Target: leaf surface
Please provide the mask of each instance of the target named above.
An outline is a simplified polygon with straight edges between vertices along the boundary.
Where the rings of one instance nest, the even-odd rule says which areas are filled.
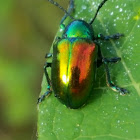
[[[130,93],[125,96],[122,96],[108,88],[106,84],[104,67],[102,65],[97,71],[96,85],[87,104],[87,105],[77,110],[69,109],[55,98],[53,94],[45,99],[38,107],[38,140],[92,140],[90,139],[99,140],[127,140],[140,139],[140,110],[139,112],[140,104],[140,78],[139,74],[140,66],[140,41],[139,37],[140,31],[140,4],[139,0],[120,0],[122,1],[114,0],[108,0],[102,8],[99,13],[93,25],[95,35],[96,37],[99,32],[105,35],[109,35],[117,33],[124,33],[126,36],[118,40],[101,41],[101,47],[104,57],[115,57],[117,56],[122,58],[121,62],[115,64],[111,64],[110,67],[112,81],[116,84],[127,89]],[[73,16],[77,19],[81,19],[90,22],[95,13],[98,6],[101,0],[75,0],[75,10]],[[44,76],[42,84],[42,88],[41,95],[46,91],[47,84]],[[69,18],[65,23],[65,24],[69,23]],[[61,34],[60,30],[57,34]]]

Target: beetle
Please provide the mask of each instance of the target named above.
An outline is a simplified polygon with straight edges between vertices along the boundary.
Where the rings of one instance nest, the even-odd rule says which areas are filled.
[[[120,93],[122,96],[129,92],[125,88],[120,88],[111,81],[109,69],[108,64],[111,63],[115,63],[121,60],[121,57],[105,58],[103,57],[98,40],[103,40],[118,39],[124,35],[119,33],[112,35],[106,36],[99,34],[95,37],[94,32],[92,25],[100,9],[104,5],[107,0],[103,0],[100,4],[92,20],[88,24],[86,21],[79,19],[75,19],[70,15],[74,7],[74,0],[70,0],[70,5],[68,11],[67,11],[56,2],[52,0],[47,0],[55,5],[65,12],[65,16],[62,19],[60,25],[65,29],[61,37],[57,37],[53,46],[53,54],[48,54],[45,58],[53,57],[52,63],[46,62],[44,68],[46,79],[47,79],[48,87],[47,86],[48,91],[38,99],[38,103],[42,102],[46,96],[51,95],[53,89],[55,96],[64,104],[69,108],[76,109],[82,107],[87,101],[92,91],[93,85],[95,81],[96,69],[103,64],[104,64],[106,74],[107,84],[111,89],[116,91]],[[68,16],[73,20],[66,27],[63,23]],[[47,70],[48,67],[51,67],[51,82]]]

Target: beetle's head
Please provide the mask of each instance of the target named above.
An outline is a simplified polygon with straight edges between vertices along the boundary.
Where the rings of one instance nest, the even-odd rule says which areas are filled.
[[[94,38],[93,29],[91,25],[82,20],[75,20],[71,22],[66,28],[63,35],[65,37],[71,38],[75,37],[79,38],[77,37],[82,38],[87,38],[92,40]]]

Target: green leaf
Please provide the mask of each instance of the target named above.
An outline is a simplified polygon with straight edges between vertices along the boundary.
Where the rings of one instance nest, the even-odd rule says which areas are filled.
[[[38,107],[38,140],[92,140],[90,139],[99,140],[132,140],[140,139],[140,110],[139,112],[140,104],[140,78],[139,74],[140,66],[140,41],[139,37],[140,29],[140,4],[139,0],[119,0],[108,0],[102,8],[99,13],[93,25],[94,30],[95,34],[101,33],[105,35],[110,35],[116,33],[124,33],[126,36],[118,40],[102,41],[101,46],[102,52],[105,57],[113,57],[117,56],[122,58],[121,62],[110,66],[112,82],[113,80],[116,84],[129,90],[130,94],[122,96],[108,88],[106,84],[104,69],[102,65],[97,71],[96,85],[86,106],[75,110],[67,108],[66,106],[62,104],[55,98],[53,94],[45,99]],[[89,22],[94,15],[99,4],[102,0],[75,0],[75,6],[74,17],[79,19],[79,18]],[[42,88],[41,95],[46,91],[47,84],[44,76],[42,84]],[[65,22],[68,23],[69,19]]]

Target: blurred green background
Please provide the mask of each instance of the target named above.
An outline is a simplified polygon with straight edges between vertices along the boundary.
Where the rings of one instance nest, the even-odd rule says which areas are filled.
[[[55,34],[58,29],[61,18],[64,14],[61,10],[56,7],[52,5],[46,0],[1,0],[0,3],[0,140],[36,140],[36,125],[37,115],[36,104],[40,91],[41,84],[43,73],[43,66],[45,62],[44,56],[49,50]],[[67,8],[68,4],[68,0],[57,0],[63,7]]]

